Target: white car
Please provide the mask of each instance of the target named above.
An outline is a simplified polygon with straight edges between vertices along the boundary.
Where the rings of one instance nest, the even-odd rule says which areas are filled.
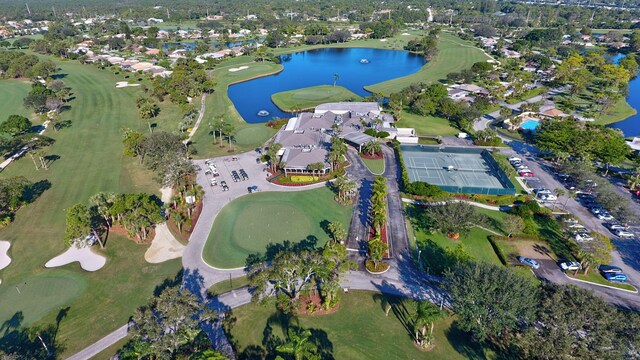
[[[612,232],[617,236],[623,238],[631,238],[635,237],[635,234],[631,232],[625,230],[619,229],[615,230]]]
[[[582,267],[580,263],[576,262],[564,262],[560,264],[561,269],[564,271],[577,271],[582,269]]]
[[[578,241],[589,241],[593,240],[593,237],[586,233],[580,233],[575,235],[575,240]]]
[[[517,258],[519,262],[534,269],[538,269],[540,265],[539,264],[538,262],[532,259],[521,256],[518,256]]]
[[[597,219],[609,221],[616,219],[613,216],[608,213],[604,212],[601,212],[596,215]]]
[[[557,196],[556,196],[552,194],[539,194],[538,197],[542,200],[548,202],[557,201]]]
[[[512,156],[513,157],[509,157],[508,160],[510,162],[522,161],[522,159],[518,157]]]
[[[583,229],[585,228],[584,225],[583,225],[579,223],[572,223],[566,227],[569,227],[567,228],[576,229]]]

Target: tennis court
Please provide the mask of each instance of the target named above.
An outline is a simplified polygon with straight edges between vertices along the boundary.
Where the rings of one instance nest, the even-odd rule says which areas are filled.
[[[515,194],[515,189],[508,177],[499,167],[491,154],[487,150],[472,148],[429,146],[420,145],[416,146],[401,145],[403,159],[411,182],[421,181],[440,186],[444,190],[449,192],[496,195]]]

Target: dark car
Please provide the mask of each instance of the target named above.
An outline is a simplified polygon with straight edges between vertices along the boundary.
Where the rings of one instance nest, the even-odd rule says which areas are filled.
[[[608,273],[621,273],[623,272],[621,268],[615,266],[609,265],[600,265],[598,269],[601,272],[605,274]]]

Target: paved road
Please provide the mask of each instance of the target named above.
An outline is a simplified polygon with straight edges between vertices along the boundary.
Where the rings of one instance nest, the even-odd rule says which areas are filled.
[[[203,93],[201,99],[201,107],[199,111],[199,115],[197,120],[192,129],[189,133],[188,137],[182,142],[185,144],[189,143],[189,142],[195,134],[199,127],[203,119],[205,113],[206,107],[206,103],[205,101],[206,97],[206,93]]]
[[[558,283],[571,283],[592,290],[607,301],[623,307],[640,311],[640,295],[570,280],[563,274],[557,264],[552,262],[541,267],[540,275],[550,281]],[[562,184],[553,176],[553,172],[547,162],[537,157],[538,150],[533,146],[519,142],[510,141],[511,148],[500,151],[507,156],[516,155],[522,158],[524,163],[531,169],[542,184],[549,189],[563,188]],[[640,240],[622,240],[612,236],[612,241],[618,250],[611,252],[613,264],[622,268],[629,278],[630,282],[636,286],[640,286]],[[574,215],[584,224],[587,229],[606,235],[610,235],[610,233],[597,218],[592,215],[585,207],[575,200],[565,195],[559,197],[558,204],[566,204],[566,211]]]
[[[105,349],[111,346],[120,340],[127,336],[128,324],[126,324],[96,342],[85,348],[79,352],[66,359],[69,360],[84,360],[89,359],[98,354]]]

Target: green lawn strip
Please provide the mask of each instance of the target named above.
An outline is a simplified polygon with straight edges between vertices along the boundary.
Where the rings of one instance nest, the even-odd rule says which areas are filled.
[[[571,278],[597,284],[605,285],[617,288],[633,291],[638,291],[635,287],[629,284],[616,282],[611,282],[605,279],[597,270],[591,269],[587,275],[585,275],[580,272],[574,276],[572,272],[566,272],[566,275]]]
[[[595,113],[595,124],[605,125],[617,122],[625,119],[636,114],[638,112],[627,103],[625,98],[620,98],[608,109],[605,111],[599,111]],[[577,109],[577,111],[582,111],[588,108],[594,101],[592,92],[588,90],[578,96],[574,96],[572,97],[567,94],[556,95],[553,99],[556,103],[559,103],[559,108],[563,110],[563,103],[569,103]]]
[[[323,85],[309,87],[281,92],[272,95],[271,99],[276,106],[283,111],[290,112],[313,109],[318,105],[331,102],[352,101],[360,100],[360,96],[341,86]]]
[[[240,277],[231,279],[227,279],[221,282],[215,284],[208,289],[208,293],[211,295],[218,295],[234,290],[247,286],[249,283],[248,279],[246,275]]]
[[[450,125],[449,121],[443,118],[432,116],[423,116],[406,111],[403,111],[399,121],[395,125],[402,128],[414,128],[417,134],[423,136],[450,136],[458,134],[460,131]]]
[[[446,79],[447,74],[470,68],[474,63],[490,59],[478,48],[472,42],[463,40],[453,34],[442,32],[440,38],[438,45],[439,53],[434,59],[430,61],[417,72],[413,74],[365,87],[369,91],[386,95],[397,92],[414,83],[424,82],[425,83],[432,83]]]
[[[505,101],[509,104],[515,104],[520,102],[531,98],[536,96],[540,94],[540,93],[543,89],[542,87],[538,87],[527,91],[525,92],[521,95],[517,97],[511,97]],[[493,112],[494,111],[498,109],[494,108],[493,108],[489,111],[488,109],[487,113]]]
[[[328,240],[328,236],[320,224],[324,222],[339,221],[348,229],[352,207],[343,207],[335,202],[333,193],[327,188],[312,190],[293,192],[262,192],[244,196],[227,205],[216,217],[203,252],[203,257],[206,262],[215,267],[226,268],[243,267],[248,255],[258,252],[264,253],[268,244],[280,244],[285,241],[296,242],[307,239],[317,239],[318,245],[322,245]]]
[[[20,80],[8,79],[6,80],[0,80],[0,122],[4,122],[9,115],[15,114],[30,117],[33,113],[23,106],[23,100],[31,88],[30,82]],[[33,121],[36,119],[30,119]]]
[[[385,166],[384,159],[373,159],[361,158],[364,163],[370,171],[374,174],[379,175],[383,173],[385,168]]]
[[[19,210],[15,222],[0,231],[0,238],[12,242],[11,252],[13,263],[0,273],[3,280],[2,287],[27,282],[36,275],[65,276],[72,272],[86,284],[82,293],[47,311],[42,323],[53,323],[60,308],[70,307],[67,315],[61,323],[57,338],[66,344],[65,356],[95,341],[125,323],[136,308],[146,303],[155,286],[168,277],[173,277],[180,270],[180,260],[154,265],[146,263],[143,256],[147,246],[139,246],[128,240],[111,235],[106,249],[107,263],[104,268],[94,273],[83,272],[76,263],[61,269],[46,269],[42,266],[50,259],[64,251],[65,209],[78,202],[87,203],[90,196],[101,191],[125,192],[142,191],[157,193],[160,186],[153,180],[154,176],[131,159],[124,159],[122,155],[121,129],[126,127],[148,132],[146,124],[138,120],[134,99],[143,92],[140,88],[115,88],[115,83],[120,80],[112,72],[101,70],[91,65],[55,60],[65,75],[64,80],[71,88],[75,99],[70,102],[71,109],[62,113],[63,120],[71,120],[71,126],[56,132],[49,130],[44,133],[57,141],[47,149],[47,154],[60,156],[47,170],[35,170],[31,159],[25,157],[13,163],[3,171],[1,177],[24,176],[34,182],[45,179],[51,182],[51,187],[34,203]],[[47,302],[22,309],[26,319],[35,319]],[[64,287],[60,287],[58,296],[64,297]]]
[[[496,356],[492,351],[470,342],[471,337],[453,326],[454,319],[450,317],[436,321],[434,325],[435,347],[427,353],[420,351],[413,343],[408,311],[413,306],[409,301],[392,296],[362,291],[351,291],[347,294],[341,295],[340,306],[336,313],[330,315],[314,316],[295,316],[287,322],[287,317],[276,312],[273,302],[262,305],[252,303],[233,310],[233,315],[236,320],[230,332],[230,338],[241,358],[244,350],[251,345],[262,348],[264,334],[272,331],[275,336],[284,339],[283,327],[290,325],[300,326],[310,330],[317,335],[322,347],[333,349],[332,354],[334,359],[417,359],[421,358],[438,359],[492,359]],[[379,300],[386,296],[394,305],[387,317]]]

